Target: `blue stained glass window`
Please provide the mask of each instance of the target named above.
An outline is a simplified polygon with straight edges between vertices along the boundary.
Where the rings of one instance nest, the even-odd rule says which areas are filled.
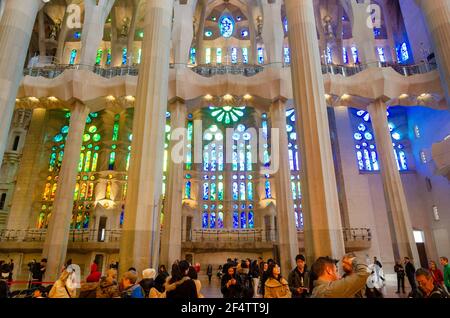
[[[241,227],[242,229],[246,229],[247,227],[247,219],[246,212],[241,212],[241,216],[240,219],[241,223]]]
[[[123,48],[122,55],[122,65],[126,65],[127,63],[127,48]]]
[[[185,198],[190,199],[191,197],[191,181],[187,181],[186,183],[185,192]]]
[[[210,215],[210,228],[213,229],[216,227],[216,214],[215,212],[211,212]]]
[[[223,212],[218,212],[217,224],[217,228],[221,228],[220,229],[224,228],[224,216]]]
[[[253,186],[252,182],[248,182],[247,185],[248,199],[249,201],[253,201]]]
[[[248,48],[242,48],[243,59],[243,63],[246,64],[248,64]]]
[[[253,229],[254,227],[254,215],[253,211],[250,211],[248,214],[248,228]]]
[[[234,32],[234,28],[235,24],[233,18],[230,16],[226,15],[222,17],[219,22],[219,28],[222,36],[226,38],[230,38],[233,34]]]
[[[286,16],[283,21],[284,30],[287,34],[288,30],[288,21]]]
[[[208,200],[209,198],[209,185],[208,183],[204,183],[203,186],[203,200]]]
[[[207,229],[208,227],[208,212],[206,211],[204,211],[202,217],[202,227],[203,229]]]
[[[331,48],[327,46],[326,53],[326,58],[327,64],[331,64],[332,62],[332,52]]]
[[[233,214],[233,229],[238,229],[239,227],[239,213],[236,211],[234,211]]]
[[[190,62],[192,65],[196,64],[196,50],[195,48],[191,48],[190,53]]]
[[[238,183],[237,182],[233,182],[232,186],[233,194],[233,200],[235,200],[235,201],[239,199]]]
[[[246,187],[244,182],[241,182],[240,185],[239,189],[240,195],[240,199],[241,201],[245,201],[246,191]]]
[[[259,49],[258,47],[258,63],[260,64],[264,64],[264,50],[261,46]]]
[[[120,215],[120,225],[122,226],[124,222],[124,208],[122,208],[122,211]]]
[[[107,58],[106,65],[108,65],[108,67],[111,63],[112,55],[111,56],[112,52],[111,54],[111,48],[108,48],[107,53]]]
[[[343,58],[344,64],[348,64],[349,62],[349,60],[347,50],[344,46],[343,48]]]
[[[353,45],[351,49],[354,62],[355,63],[359,63],[359,58],[358,49],[354,46]]]
[[[384,49],[383,47],[377,47],[377,50],[380,62],[386,62],[386,59]]]
[[[285,64],[290,64],[290,51],[289,47],[285,47],[284,50],[284,60]]]
[[[236,64],[238,61],[238,51],[236,47],[233,47],[231,50],[231,60],[232,64]]]
[[[410,57],[409,54],[408,47],[406,43],[407,42],[404,42],[397,48],[397,52],[398,58],[401,63],[408,62]]]
[[[210,194],[211,201],[215,201],[216,199],[216,183],[211,183],[210,188],[211,196]]]
[[[359,171],[379,171],[380,169],[375,139],[369,112],[362,110],[351,109],[351,121],[355,128],[354,137],[357,163]],[[407,156],[405,151],[404,151],[407,134],[402,131],[402,127],[407,127],[407,120],[405,110],[400,108],[391,109],[387,113],[389,120],[389,127],[393,144],[394,152],[399,170],[404,171],[408,170]]]
[[[271,198],[271,185],[269,180],[266,180],[265,183],[265,190],[266,198],[269,199]]]

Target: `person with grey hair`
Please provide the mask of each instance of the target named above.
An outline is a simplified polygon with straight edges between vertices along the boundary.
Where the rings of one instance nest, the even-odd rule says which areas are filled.
[[[449,298],[449,296],[445,290],[435,282],[432,275],[429,270],[423,268],[419,268],[415,274],[417,283],[418,283],[420,291],[422,292],[421,298]]]
[[[142,288],[143,289],[145,294],[145,298],[148,298],[151,290],[152,288],[156,288],[155,278],[156,276],[156,270],[152,268],[147,268],[149,269],[145,269],[142,273],[143,278],[140,282],[139,284]]]

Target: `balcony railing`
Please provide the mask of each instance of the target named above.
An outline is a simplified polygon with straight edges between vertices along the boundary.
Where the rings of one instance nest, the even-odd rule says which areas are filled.
[[[115,230],[107,230],[105,229],[101,230],[91,229],[86,230],[70,230],[69,238],[69,242],[100,242],[100,243],[104,242],[108,243],[115,242],[119,242],[121,236],[122,230],[119,229]],[[7,229],[3,230],[0,230],[0,242],[41,242],[45,241],[47,230],[45,229],[12,230]]]
[[[54,64],[40,67],[32,67],[24,69],[24,76],[55,78],[60,75],[66,70],[71,69],[80,69],[89,70],[100,76],[107,78],[111,78],[119,76],[138,76],[139,72],[139,65],[121,67],[103,68],[99,66],[90,66],[77,64],[69,65]],[[418,74],[424,74],[437,69],[437,64],[424,62],[419,64],[407,65],[377,62],[373,64],[339,65],[331,64],[321,66],[322,74],[340,74],[346,77],[349,77],[359,73],[371,67],[386,68],[390,67],[403,76],[410,76]],[[198,65],[194,67],[190,67],[193,72],[205,77],[212,77],[216,75],[232,74],[233,75],[242,75],[247,77],[251,77],[264,71],[265,67],[261,65],[241,64],[212,64]],[[284,67],[290,67],[290,64],[284,64]]]
[[[232,74],[233,75],[242,75],[248,77],[253,76],[263,71],[264,67],[260,65],[242,64],[206,64],[204,65],[199,65],[192,68],[192,71],[202,76],[207,77],[212,77],[216,75]]]
[[[420,74],[424,74],[432,71],[437,69],[437,63],[432,63],[424,62],[419,64],[411,65],[396,64],[383,62],[378,62],[370,64],[356,64],[352,66],[346,65],[336,65],[334,64],[322,65],[322,74],[339,74],[348,77],[352,76],[372,67],[385,68],[391,67],[398,73],[404,76],[410,76]]]

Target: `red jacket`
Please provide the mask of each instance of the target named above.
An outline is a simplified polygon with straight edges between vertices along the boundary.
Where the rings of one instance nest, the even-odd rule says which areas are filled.
[[[98,271],[98,267],[97,264],[93,263],[91,266],[91,271],[90,275],[86,278],[86,280],[88,283],[91,282],[99,282],[101,277],[101,273]]]
[[[430,272],[432,275],[433,279],[435,283],[441,286],[443,286],[444,279],[442,271],[440,269],[436,268],[435,270],[431,270],[430,268]]]

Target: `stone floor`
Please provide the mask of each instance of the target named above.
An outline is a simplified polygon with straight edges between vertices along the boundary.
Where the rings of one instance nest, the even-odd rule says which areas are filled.
[[[211,284],[209,284],[207,276],[203,275],[200,275],[200,279],[202,284],[202,294],[207,298],[221,298],[223,297],[220,290],[220,282],[217,276],[213,276],[212,279]],[[387,277],[386,281],[386,285],[383,290],[383,294],[385,298],[406,298],[411,290],[408,283],[405,281],[406,293],[404,294],[396,294],[397,284],[395,277]]]

